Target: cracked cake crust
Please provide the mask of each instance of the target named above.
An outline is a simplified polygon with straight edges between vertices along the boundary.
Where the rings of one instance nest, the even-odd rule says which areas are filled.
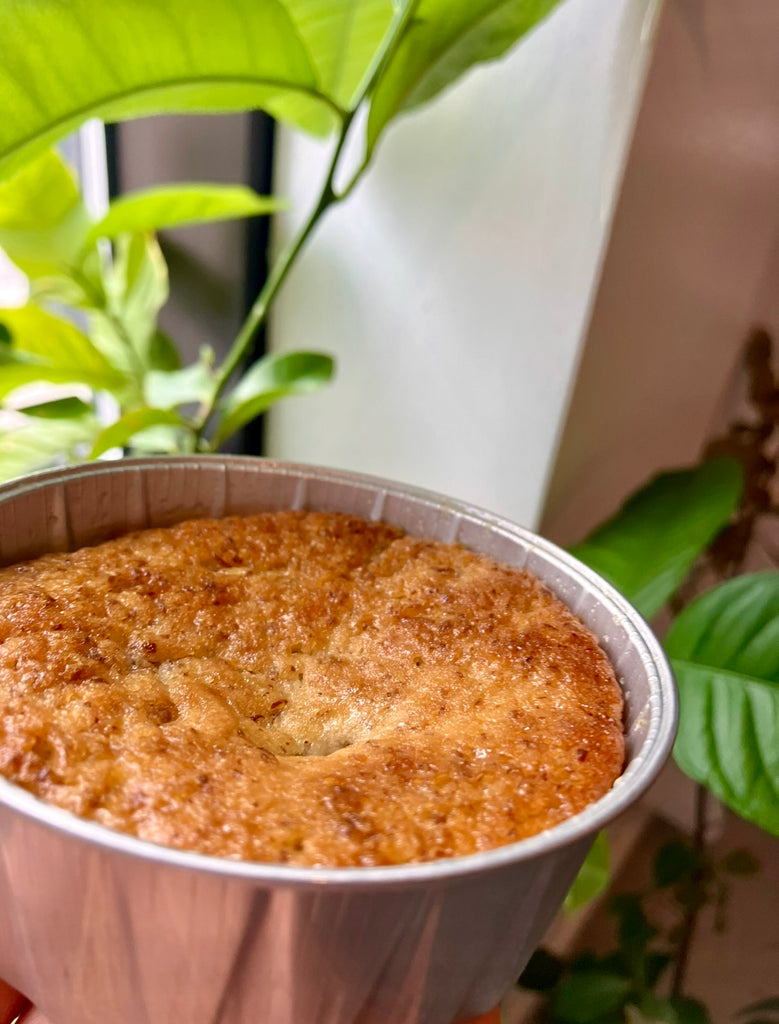
[[[412,538],[392,526],[342,514],[282,512],[185,523],[131,534],[100,545],[0,570],[0,773],[41,798],[84,817],[154,842],[222,857],[313,866],[390,865],[467,854],[516,841],[560,822],[605,794],[621,772],[624,755],[621,693],[612,669],[592,634],[533,577],[457,546]]]

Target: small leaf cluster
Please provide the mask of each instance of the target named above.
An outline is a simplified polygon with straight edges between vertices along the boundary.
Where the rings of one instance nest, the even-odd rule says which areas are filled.
[[[0,400],[7,395],[15,410],[14,429],[0,433],[0,479],[52,462],[99,455],[113,448],[159,453],[213,450],[280,397],[314,391],[332,377],[333,361],[322,352],[290,353],[261,360],[230,390],[285,278],[327,210],[345,199],[365,172],[386,129],[397,116],[432,99],[474,65],[499,57],[555,7],[560,0],[224,0],[215,19],[211,0],[165,0],[141,5],[132,0],[72,0],[65,4],[0,4],[0,246],[33,282],[29,308],[0,315]],[[111,122],[161,113],[218,112],[261,109],[305,132],[334,140],[330,165],[308,218],[274,265],[246,320],[220,366],[208,348],[193,365],[183,366],[176,345],[158,329],[157,316],[168,295],[167,268],[154,234],[167,226],[271,213],[280,204],[243,188],[196,184],[168,186],[120,198],[97,223],[89,217],[70,172],[49,147],[92,116]],[[44,412],[24,384],[63,385],[68,404],[49,404]],[[353,126],[360,125],[362,154],[344,176],[340,162]],[[95,416],[95,395],[108,394],[117,417]]]
[[[168,269],[154,232],[164,227],[267,213],[280,203],[243,187],[203,185],[171,186],[130,194],[115,201],[101,220],[90,218],[70,168],[56,152],[49,149],[0,186],[0,247],[28,278],[31,297],[24,308],[0,310],[0,401],[14,412],[12,427],[0,432],[0,480],[49,464],[54,459],[95,458],[112,448],[128,448],[139,453],[212,450],[272,402],[287,395],[311,390],[330,379],[333,361],[320,353],[297,353],[267,358],[254,365],[238,387],[226,393],[214,410],[212,435],[204,435],[204,410],[210,410],[216,389],[213,352],[205,348],[196,363],[184,367],[176,344],[158,327],[158,315],[168,296]],[[37,397],[42,383],[56,388],[58,398],[41,403]],[[109,414],[97,415],[100,395],[109,396]]]
[[[690,904],[712,904],[721,916],[729,877],[755,874],[759,867],[747,850],[735,850],[712,862],[690,844],[676,839],[659,848],[654,860],[651,883],[644,892],[617,895],[608,902],[607,911],[616,923],[616,945],[605,954],[582,953],[566,961],[543,949],[534,954],[520,979],[520,986],[544,995],[543,1020],[557,1024],[711,1024],[708,1011],[700,1001],[675,993],[669,977],[683,939],[683,917]],[[652,922],[648,909],[659,893],[667,893],[676,909],[679,923],[662,930]]]
[[[679,685],[680,721],[674,752],[675,761],[689,777],[712,792],[740,816],[775,834],[779,833],[779,591],[779,571],[746,574],[717,584],[679,610],[663,642]],[[630,497],[619,512],[571,551],[610,581],[649,619],[665,606],[690,577],[701,558],[741,514],[745,495],[740,464],[731,457],[718,457],[688,469],[660,474]],[[718,865],[680,842],[661,848],[654,867],[657,887],[674,886],[678,902],[692,914],[708,902],[716,908],[716,924],[722,927],[729,889],[725,882],[728,876],[753,873],[756,866],[748,851],[734,851]],[[600,833],[566,899],[566,910],[574,910],[604,892],[609,882],[608,840]],[[630,1021],[641,1021],[641,990],[635,984],[628,990],[623,976],[611,986],[599,976],[595,979],[604,1000],[621,998],[619,1013],[633,999]],[[654,1009],[657,1020],[696,1020],[697,1008],[679,1003]],[[640,938],[647,933],[640,915],[621,918],[625,944],[631,919]],[[586,975],[578,977],[574,986],[583,986]]]
[[[675,761],[689,777],[703,785],[739,815],[775,835],[779,832],[779,571],[770,570],[721,581],[689,604],[676,616],[664,642],[680,691],[680,724],[674,751]],[[614,584],[648,619],[668,602],[698,559],[737,511],[742,493],[742,475],[736,460],[718,457],[688,470],[662,474],[632,496],[615,516],[571,551]]]

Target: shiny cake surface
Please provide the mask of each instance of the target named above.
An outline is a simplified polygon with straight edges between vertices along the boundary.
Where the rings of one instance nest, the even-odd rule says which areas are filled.
[[[311,866],[389,865],[471,853],[516,841],[565,820],[607,792],[623,767],[622,696],[610,665],[591,633],[534,578],[459,547],[414,538],[393,527],[341,514],[283,512],[215,520],[198,520],[128,535],[101,545],[0,570],[0,773],[52,804],[147,840],[219,856]]]

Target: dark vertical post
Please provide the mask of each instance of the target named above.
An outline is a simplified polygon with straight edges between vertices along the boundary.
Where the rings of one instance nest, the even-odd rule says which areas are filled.
[[[275,128],[272,118],[262,111],[250,113],[249,151],[248,158],[248,184],[261,195],[270,194],[273,189],[273,163]],[[247,313],[265,282],[269,267],[270,217],[258,217],[248,220],[244,306]],[[262,416],[245,427],[243,439],[243,449],[250,454],[264,454],[264,426]],[[263,327],[256,336],[251,359],[256,361],[266,353],[266,333]]]
[[[105,124],[106,156],[109,195],[112,199],[119,195],[121,189],[120,166],[120,124]]]

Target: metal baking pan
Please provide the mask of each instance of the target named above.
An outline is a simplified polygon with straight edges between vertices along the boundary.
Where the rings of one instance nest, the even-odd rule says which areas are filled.
[[[596,833],[645,792],[669,754],[676,726],[676,697],[670,670],[658,642],[635,610],[602,579],[552,544],[499,517],[434,494],[365,476],[253,458],[195,456],[116,461],[47,472],[0,487],[0,564],[95,543],[122,532],[200,517],[285,508],[348,512],[383,519],[417,535],[460,544],[536,574],[598,635],[625,692],[626,770],[608,794],[580,814],[536,836],[491,851],[429,863],[373,868],[314,869],[224,860],[160,847],[71,816],[0,778],[0,976],[29,996],[57,1024],[452,1024],[489,1011],[512,985],[558,908]]]

